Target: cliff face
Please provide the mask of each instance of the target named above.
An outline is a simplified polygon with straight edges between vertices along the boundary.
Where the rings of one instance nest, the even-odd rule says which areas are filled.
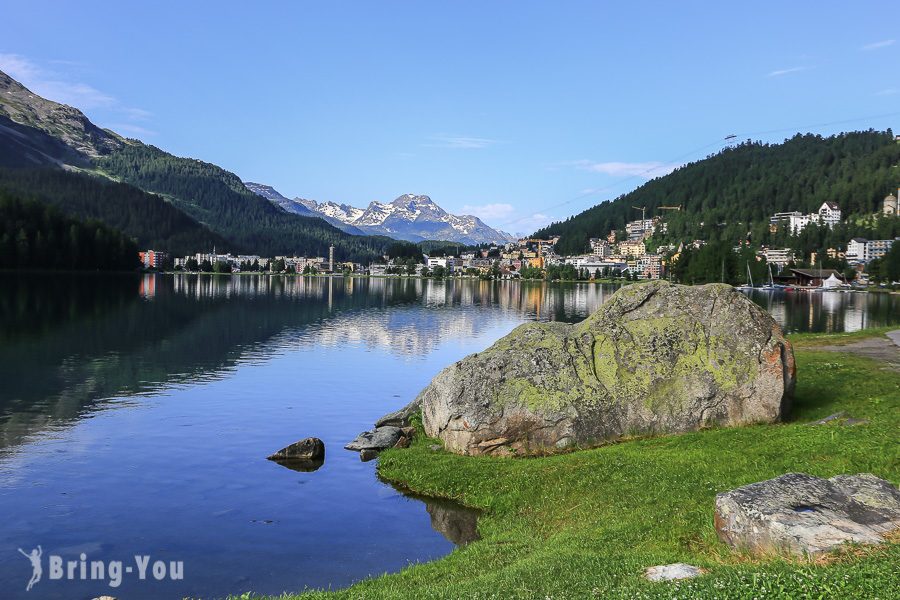
[[[472,355],[442,371],[419,396],[426,434],[441,438],[448,449],[461,454],[531,454],[599,443],[629,435],[685,432],[712,425],[732,426],[777,421],[787,412],[796,377],[792,349],[771,316],[729,286],[719,285],[692,287],[653,282],[625,287],[593,315],[580,324],[534,323],[522,325],[483,353]]]

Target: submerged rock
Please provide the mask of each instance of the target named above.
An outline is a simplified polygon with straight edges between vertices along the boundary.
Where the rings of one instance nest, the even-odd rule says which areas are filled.
[[[352,441],[345,446],[346,449],[355,451],[370,450],[374,450],[378,451],[393,447],[402,436],[402,432],[400,428],[395,426],[376,427],[374,430],[361,433]]]
[[[792,348],[771,316],[733,288],[720,284],[692,287],[657,281],[624,287],[588,319],[578,324],[534,323],[524,324],[483,352],[470,356],[441,371],[411,406],[421,404],[426,435],[442,439],[447,449],[460,454],[527,454],[548,452],[573,446],[588,446],[629,435],[686,432],[713,425],[733,426],[777,421],[788,412],[795,381],[795,367]]]
[[[761,555],[784,553],[799,555],[814,555],[834,549],[846,542],[865,544],[878,544],[884,541],[884,535],[900,527],[900,491],[891,484],[870,474],[844,475],[824,479],[805,474],[791,473],[773,479],[748,485],[717,495],[715,506],[715,526],[720,539],[733,547]]]
[[[294,443],[286,447],[267,457],[270,460],[278,461],[289,460],[300,460],[323,461],[325,456],[325,447],[324,443],[321,439],[313,437],[309,437]]]
[[[674,564],[655,566],[647,568],[645,572],[645,578],[651,581],[666,581],[688,579],[702,575],[705,571],[701,568],[684,563],[674,563]]]

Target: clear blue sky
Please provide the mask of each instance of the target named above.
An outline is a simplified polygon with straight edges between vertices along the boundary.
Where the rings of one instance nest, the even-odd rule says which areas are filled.
[[[674,163],[700,158],[718,149],[728,133],[779,142],[798,127],[826,134],[846,129],[899,127],[900,116],[857,119],[900,112],[900,2],[720,2],[524,2],[520,1],[386,2],[50,2],[34,0],[4,4],[0,67],[42,95],[79,106],[97,123],[172,152],[217,163],[247,180],[269,183],[286,195],[364,205],[373,200],[387,201],[407,192],[427,194],[451,212],[477,213],[492,225],[519,233],[570,215],[630,189]]]

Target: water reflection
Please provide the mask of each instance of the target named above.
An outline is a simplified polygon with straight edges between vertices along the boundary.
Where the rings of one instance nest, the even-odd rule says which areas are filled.
[[[463,546],[480,539],[480,535],[477,528],[480,511],[467,507],[448,499],[427,496],[413,493],[398,484],[389,483],[393,488],[406,497],[423,503],[430,520],[431,527],[442,535],[456,546]]]
[[[310,472],[315,472],[323,466],[325,461],[324,459],[303,459],[296,458],[292,459],[269,459],[273,462],[281,466],[294,471],[307,473]]]
[[[6,276],[0,287],[0,380],[6,382],[0,393],[0,448],[10,446],[53,423],[78,417],[99,401],[113,396],[151,394],[173,384],[215,380],[232,371],[240,360],[262,360],[287,348],[364,346],[401,355],[422,356],[449,339],[468,339],[508,316],[569,320],[582,318],[612,291],[594,286],[549,289],[545,286],[496,285],[489,282],[451,283],[404,279],[316,278],[248,276],[157,276],[130,277]]]
[[[895,294],[835,291],[812,291],[752,290],[747,293],[752,300],[770,312],[786,332],[850,332],[862,329],[887,325],[900,324],[900,297]]]
[[[218,597],[249,590],[275,594],[308,586],[339,586],[447,553],[451,545],[475,539],[477,515],[434,499],[409,500],[375,479],[373,463],[361,463],[353,453],[335,452],[321,465],[274,465],[262,458],[287,441],[316,435],[329,447],[340,448],[379,416],[407,404],[442,367],[484,347],[527,320],[580,321],[610,297],[615,288],[590,284],[556,285],[502,282],[245,276],[28,276],[0,274],[0,515],[0,537],[13,547],[43,544],[46,549],[83,549],[97,559],[119,559],[139,553],[161,553],[170,558],[189,558],[190,580],[167,587],[130,586],[116,595],[129,598]],[[790,331],[834,331],[899,322],[897,295],[782,295],[751,293]],[[0,561],[0,585],[6,597],[21,597],[21,562]],[[56,588],[42,581],[42,598],[94,597],[97,586]]]
[[[110,397],[152,394],[172,384],[217,380],[233,371],[240,361],[263,360],[287,348],[341,348],[355,345],[407,357],[425,356],[447,341],[471,339],[505,319],[575,321],[595,310],[616,290],[612,286],[473,281],[434,281],[402,278],[324,278],[197,275],[124,277],[98,276],[4,276],[0,276],[0,396],[0,448],[17,445],[29,434],[89,412]],[[786,331],[851,331],[900,321],[900,302],[896,295],[829,292],[756,292],[749,296],[770,312]]]

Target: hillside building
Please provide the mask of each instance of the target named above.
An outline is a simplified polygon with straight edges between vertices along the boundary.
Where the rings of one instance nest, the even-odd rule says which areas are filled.
[[[853,238],[848,243],[845,258],[850,264],[865,264],[871,261],[886,255],[896,241],[900,240],[900,238],[893,240],[868,240],[864,238]]]
[[[793,250],[786,248],[774,248],[762,247],[759,252],[759,256],[765,258],[766,262],[776,266],[779,272],[795,259]]]
[[[898,189],[898,195],[894,196],[893,194],[889,195],[885,198],[883,202],[882,211],[883,215],[888,216],[898,216],[898,197],[900,197],[900,189]]]
[[[589,241],[592,255],[603,258],[609,256],[611,253],[611,245],[606,239],[600,238],[590,238]]]
[[[800,233],[805,227],[811,223],[832,227],[841,222],[842,216],[842,212],[839,206],[833,202],[824,202],[815,213],[804,214],[799,211],[793,211],[776,213],[770,217],[770,231],[774,232],[779,225],[787,225],[788,230],[794,235]]]

